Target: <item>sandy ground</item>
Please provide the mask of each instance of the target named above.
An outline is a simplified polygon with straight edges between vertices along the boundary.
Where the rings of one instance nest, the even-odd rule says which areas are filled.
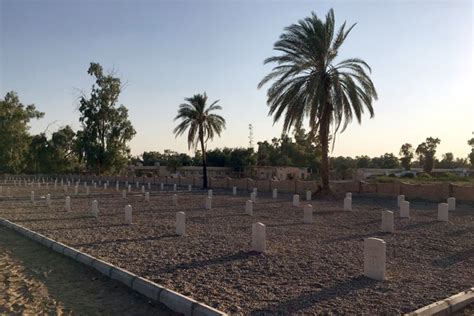
[[[312,201],[315,211],[313,224],[302,224],[302,202],[299,208],[291,206],[291,195],[282,195],[275,201],[267,194],[260,194],[252,217],[244,213],[245,202],[248,198],[247,192],[235,197],[224,191],[214,191],[212,211],[204,211],[204,192],[178,192],[178,206],[172,206],[171,192],[153,192],[149,203],[136,191],[123,200],[113,189],[106,192],[97,188],[92,197],[71,195],[72,212],[65,212],[63,191],[53,192],[53,205],[49,209],[42,200],[33,205],[29,201],[29,187],[13,193],[17,197],[0,202],[0,216],[4,217],[50,237],[110,262],[209,305],[233,314],[271,315],[276,314],[395,314],[406,313],[474,286],[474,208],[472,204],[458,204],[456,211],[450,213],[450,223],[437,222],[437,204],[421,201],[411,201],[411,219],[399,219],[395,198],[353,197],[353,212],[342,212],[342,201],[322,200]],[[383,238],[387,243],[387,280],[382,283],[363,277],[363,239],[367,237]],[[251,225],[255,222],[263,222],[267,227],[267,252],[261,255],[250,251]],[[394,234],[380,233],[381,210],[394,210],[396,217]],[[175,214],[178,210],[186,212],[186,237],[175,236]],[[133,225],[123,225],[124,207],[127,203],[133,206]],[[93,198],[99,201],[99,219],[92,218],[89,209]],[[44,187],[35,193],[39,196],[46,194]]]
[[[171,315],[165,307],[152,304],[144,297],[113,281],[67,258],[53,252],[31,241],[4,227],[0,227],[0,315],[36,315],[41,314],[74,315]]]

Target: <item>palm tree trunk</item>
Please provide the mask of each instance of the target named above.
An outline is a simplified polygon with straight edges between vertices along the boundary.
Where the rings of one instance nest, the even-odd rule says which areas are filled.
[[[322,150],[322,155],[321,168],[320,172],[322,181],[322,193],[330,193],[329,180],[329,158],[328,154],[329,150],[329,139],[330,117],[330,106],[328,105],[322,116],[321,121],[319,132]]]
[[[208,188],[207,166],[206,152],[205,150],[204,139],[202,133],[200,136],[201,147],[202,153],[203,172],[203,188],[206,189]]]

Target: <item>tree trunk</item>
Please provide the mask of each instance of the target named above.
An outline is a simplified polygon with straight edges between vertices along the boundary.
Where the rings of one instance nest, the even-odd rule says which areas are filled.
[[[321,143],[322,151],[322,155],[321,168],[320,172],[322,181],[322,193],[326,194],[330,192],[329,181],[329,154],[328,156],[329,148],[329,139],[330,117],[331,110],[330,109],[330,105],[327,105],[325,110],[321,118],[319,133]]]
[[[203,188],[206,189],[208,188],[207,166],[206,151],[205,152],[204,138],[202,134],[201,132],[200,138],[202,154],[203,172]]]

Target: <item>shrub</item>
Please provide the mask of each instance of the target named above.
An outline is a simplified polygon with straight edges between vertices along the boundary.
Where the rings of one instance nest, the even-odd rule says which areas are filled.
[[[414,173],[409,172],[404,174],[400,177],[405,178],[409,178],[411,179],[415,177]]]

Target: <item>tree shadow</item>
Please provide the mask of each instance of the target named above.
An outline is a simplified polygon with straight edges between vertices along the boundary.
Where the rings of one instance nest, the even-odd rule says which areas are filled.
[[[319,291],[308,294],[305,294],[289,300],[279,302],[278,304],[273,304],[264,309],[251,311],[251,315],[286,315],[298,313],[299,311],[310,307],[325,301],[346,296],[358,290],[372,286],[380,282],[363,276],[359,276],[339,283],[332,287],[324,288]]]
[[[447,268],[463,261],[466,261],[471,258],[474,257],[474,248],[472,248],[467,250],[461,251],[446,257],[433,260],[431,265],[442,268]]]

